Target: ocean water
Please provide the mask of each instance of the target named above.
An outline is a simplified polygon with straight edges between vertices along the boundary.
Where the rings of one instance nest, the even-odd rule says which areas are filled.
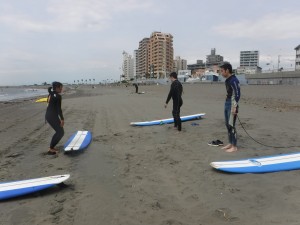
[[[15,87],[0,87],[0,102],[10,101],[15,100],[27,98],[32,98],[40,96],[46,95],[48,94],[48,90],[46,88],[44,89],[27,88]]]

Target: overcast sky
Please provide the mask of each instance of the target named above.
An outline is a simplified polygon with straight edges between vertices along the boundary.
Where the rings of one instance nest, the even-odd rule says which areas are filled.
[[[149,37],[154,30],[172,34],[174,38],[174,55],[188,60],[188,64],[195,63],[197,59],[205,60],[212,48],[216,48],[216,53],[224,56],[224,60],[230,61],[236,68],[239,64],[239,54],[241,50],[260,50],[260,65],[263,69],[278,68],[278,58],[280,54],[280,66],[287,68],[294,68],[295,58],[295,52],[294,48],[300,44],[300,0],[229,0],[225,1],[217,0],[74,0],[0,0],[0,85],[18,85],[57,81],[72,83],[76,80],[94,79],[98,82],[108,79],[118,80],[121,72],[123,49],[131,55],[138,46],[139,41],[145,37]]]

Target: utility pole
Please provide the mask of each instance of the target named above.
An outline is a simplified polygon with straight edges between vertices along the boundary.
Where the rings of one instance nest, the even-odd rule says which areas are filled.
[[[280,59],[280,55],[278,55],[278,68],[277,72],[279,72]]]

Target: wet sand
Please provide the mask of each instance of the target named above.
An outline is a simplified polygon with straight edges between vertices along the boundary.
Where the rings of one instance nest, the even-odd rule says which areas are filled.
[[[32,100],[4,103],[0,103],[0,143],[0,182],[70,173],[71,177],[66,183],[66,188],[55,187],[33,194],[1,202],[0,207],[0,224],[7,225],[27,224],[124,225],[146,224],[167,225],[206,225],[239,224],[244,225],[299,224],[300,177],[299,170],[265,174],[230,174],[218,172],[210,167],[209,163],[213,161],[230,160],[300,151],[300,147],[280,148],[265,147],[252,141],[238,124],[238,152],[226,153],[218,147],[211,147],[206,144],[215,139],[219,139],[226,143],[226,133],[223,115],[223,107],[225,96],[225,84],[185,84],[181,116],[205,112],[204,119],[183,123],[183,130],[180,134],[169,125],[146,127],[130,127],[129,122],[151,120],[171,117],[171,103],[166,110],[164,104],[170,86],[140,86],[138,90],[146,94],[134,94],[135,87],[79,87],[77,91],[70,91],[63,96],[63,110],[65,118],[65,135],[59,145],[60,149],[75,130],[90,130],[93,135],[93,141],[87,150],[77,154],[65,155],[61,152],[58,157],[44,154],[48,148],[50,140],[54,132],[44,121],[46,103],[36,103]],[[242,95],[239,116],[244,126],[252,137],[267,145],[278,146],[300,146],[299,134],[300,90],[298,86],[242,86]]]

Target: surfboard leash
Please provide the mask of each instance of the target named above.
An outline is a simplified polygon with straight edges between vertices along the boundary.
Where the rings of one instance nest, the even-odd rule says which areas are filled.
[[[267,145],[261,142],[254,139],[247,131],[243,125],[238,115],[237,116],[238,120],[241,126],[247,135],[255,142],[261,145],[266,147],[279,148],[293,148],[300,147],[300,146],[277,146]]]

